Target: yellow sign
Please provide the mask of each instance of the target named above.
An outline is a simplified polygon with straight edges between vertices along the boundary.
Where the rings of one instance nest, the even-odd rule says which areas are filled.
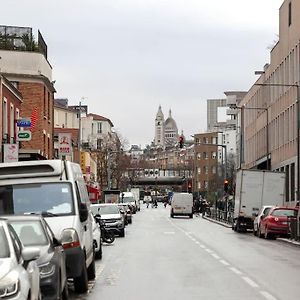
[[[82,173],[85,174],[86,172],[86,166],[85,153],[86,152],[82,151],[80,153],[80,165]]]

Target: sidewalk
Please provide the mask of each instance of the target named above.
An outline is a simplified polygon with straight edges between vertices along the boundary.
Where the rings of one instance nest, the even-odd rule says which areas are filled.
[[[297,241],[286,238],[276,238],[277,241],[288,244],[295,246],[296,246],[300,247],[300,241]],[[232,228],[232,225],[230,224],[219,221],[206,216],[203,218],[209,221],[217,224],[227,228]]]

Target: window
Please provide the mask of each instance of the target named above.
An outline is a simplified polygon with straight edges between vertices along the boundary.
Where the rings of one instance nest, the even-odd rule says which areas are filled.
[[[212,174],[216,174],[216,166],[212,166],[211,170]]]
[[[203,152],[203,157],[204,159],[208,159],[208,153],[207,152]]]
[[[289,6],[288,11],[288,25],[291,26],[292,22],[292,5],[290,1],[288,8]]]
[[[10,136],[10,140],[11,139],[10,143],[13,143],[14,142],[15,130],[14,131],[15,127],[15,122],[14,111],[14,107],[11,103],[10,108],[10,121],[9,119],[10,126],[9,124],[10,128],[9,132]]]
[[[97,133],[102,133],[102,124],[103,123],[99,122],[97,124]]]
[[[197,160],[200,160],[201,158],[201,153],[197,153]]]
[[[7,134],[8,132],[8,127],[7,129],[8,125],[7,122],[8,122],[7,111],[7,101],[4,97],[3,106],[3,134]]]
[[[216,159],[217,154],[215,153],[217,152],[211,152],[211,155],[212,159]]]
[[[198,174],[201,174],[201,168],[199,166],[197,169]]]
[[[51,111],[51,95],[49,91],[48,93],[48,121],[51,120],[51,113],[50,115]]]

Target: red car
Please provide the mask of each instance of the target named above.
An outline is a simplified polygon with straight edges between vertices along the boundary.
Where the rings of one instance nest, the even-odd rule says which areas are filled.
[[[277,235],[288,235],[288,217],[296,217],[298,214],[298,210],[297,208],[287,207],[279,207],[275,206],[277,207],[272,207],[269,212],[266,216],[262,216],[261,219],[258,232],[259,237],[264,237],[268,239]]]

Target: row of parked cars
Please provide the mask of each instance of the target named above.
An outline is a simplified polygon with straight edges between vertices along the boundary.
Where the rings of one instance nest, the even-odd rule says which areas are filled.
[[[34,300],[55,300],[68,298],[68,282],[72,283],[76,293],[85,293],[88,289],[88,281],[95,278],[95,258],[102,256],[101,241],[96,244],[94,232],[97,232],[98,227],[91,212],[90,204],[85,182],[79,165],[68,161],[58,160],[46,160],[44,161],[31,161],[0,164],[0,298],[12,300],[19,299]]]
[[[298,207],[294,207],[270,206],[263,206],[259,212],[254,220],[253,227],[253,234],[261,238],[263,237],[267,239],[276,237],[277,236],[287,236],[289,232],[289,223],[291,218],[297,217],[298,213]]]

